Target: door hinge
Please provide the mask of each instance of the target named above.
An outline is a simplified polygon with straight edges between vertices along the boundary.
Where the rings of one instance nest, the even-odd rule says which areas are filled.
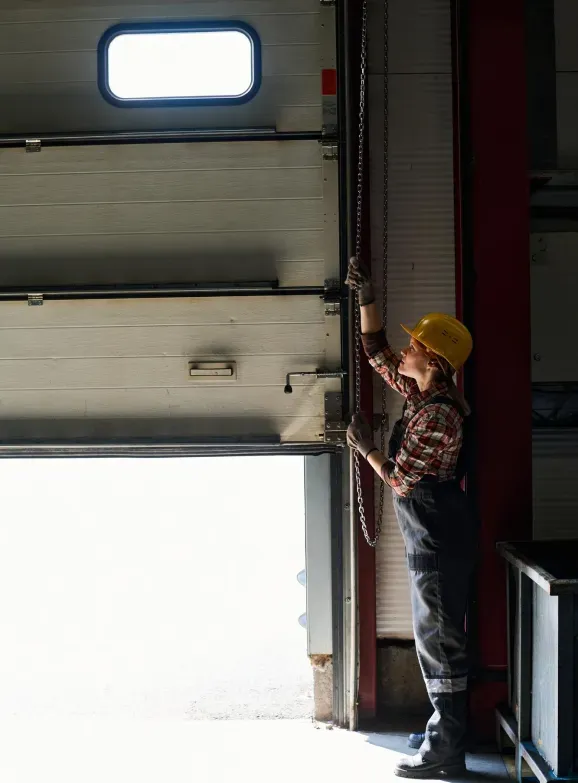
[[[321,141],[322,151],[322,156],[323,160],[328,161],[337,161],[339,158],[339,149],[338,144],[334,141]]]
[[[322,143],[330,143],[337,144],[337,125],[336,121],[331,123],[325,124],[322,127]]]
[[[28,306],[42,306],[44,302],[43,295],[41,294],[28,294]]]
[[[333,392],[329,392],[325,394],[325,425],[324,440],[326,443],[341,444],[345,444],[346,438],[347,425],[343,418],[343,398],[341,393]]]
[[[333,301],[334,302],[326,302],[324,308],[324,313],[326,317],[335,316],[340,316],[341,312],[341,303]]]
[[[40,139],[27,139],[25,143],[25,149],[27,153],[41,152],[42,148],[42,143]]]
[[[324,281],[324,294],[325,316],[339,316],[341,313],[340,288],[340,283],[338,279],[328,279]]]

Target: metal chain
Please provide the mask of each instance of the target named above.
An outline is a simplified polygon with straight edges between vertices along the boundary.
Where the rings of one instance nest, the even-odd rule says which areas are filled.
[[[363,0],[362,13],[360,59],[359,116],[357,180],[356,226],[355,251],[356,260],[360,260],[361,252],[362,218],[364,167],[363,163],[365,124],[365,105],[367,74],[367,28],[368,0]],[[355,385],[355,411],[359,414],[361,406],[361,381],[360,377],[361,361],[361,320],[360,309],[356,302],[354,308],[355,312],[354,323]],[[354,450],[354,465],[358,512],[364,535],[369,546],[375,546],[368,534],[361,482],[359,452]]]
[[[389,159],[388,92],[388,66],[389,62],[388,41],[388,29],[389,15],[388,0],[383,0],[383,7],[384,18],[383,23],[383,157],[383,192],[382,263],[382,322],[384,331],[387,335],[387,313],[388,255],[388,212],[389,172],[388,165]],[[381,452],[385,454],[385,437],[387,426],[387,384],[381,383]],[[380,488],[378,526],[379,531],[381,531],[384,507],[384,482],[380,482]]]
[[[355,255],[360,261],[361,249],[364,169],[365,110],[367,78],[367,50],[368,0],[364,0],[362,8],[359,108],[358,160],[357,183],[356,228]],[[384,100],[383,115],[384,119],[383,204],[383,255],[382,278],[382,315],[384,330],[387,325],[387,270],[388,248],[388,144],[389,140],[388,121],[388,0],[384,0]],[[369,546],[375,548],[381,534],[384,504],[384,483],[380,482],[379,507],[376,523],[375,537],[371,538],[368,531],[361,483],[359,453],[354,451],[354,465],[358,511],[365,539]],[[354,322],[355,382],[355,409],[359,414],[361,406],[361,387],[360,378],[361,356],[361,323],[360,308],[356,305]],[[382,454],[385,450],[385,437],[387,414],[386,386],[382,383],[380,441]]]

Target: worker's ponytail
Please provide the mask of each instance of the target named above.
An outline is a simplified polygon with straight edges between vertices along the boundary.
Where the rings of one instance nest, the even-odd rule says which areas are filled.
[[[454,370],[447,360],[429,349],[425,348],[429,355],[434,358],[439,366],[439,374],[437,380],[446,383],[448,387],[448,396],[452,398],[455,402],[463,416],[466,417],[471,414],[471,409],[464,396],[455,384],[454,377]]]
[[[453,377],[450,377],[448,381],[448,396],[452,398],[460,409],[464,417],[471,415],[471,409],[465,398],[454,382]]]

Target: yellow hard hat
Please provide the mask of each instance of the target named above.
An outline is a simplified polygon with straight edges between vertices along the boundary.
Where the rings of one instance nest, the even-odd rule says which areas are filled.
[[[435,353],[446,359],[457,373],[472,352],[473,342],[470,332],[462,323],[452,316],[440,313],[429,313],[423,317],[413,329],[402,324],[402,328],[411,336]]]

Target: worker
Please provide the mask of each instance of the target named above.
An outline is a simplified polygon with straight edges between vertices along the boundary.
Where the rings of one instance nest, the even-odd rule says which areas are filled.
[[[347,433],[347,441],[393,491],[393,504],[406,549],[416,651],[429,698],[434,710],[424,734],[410,735],[410,746],[419,748],[416,755],[402,758],[395,769],[395,775],[408,778],[436,777],[438,773],[457,774],[465,772],[465,739],[467,724],[467,695],[468,673],[465,626],[467,596],[475,561],[477,544],[477,517],[460,485],[464,473],[463,424],[471,410],[452,379],[471,353],[473,339],[465,326],[449,315],[432,313],[422,318],[415,328],[402,327],[410,336],[409,346],[401,351],[401,361],[389,346],[380,319],[370,275],[356,259],[350,261],[346,283],[357,295],[361,313],[362,344],[371,365],[393,389],[406,397],[402,417],[393,427],[387,456],[375,446],[372,430],[361,414],[355,414]]]

